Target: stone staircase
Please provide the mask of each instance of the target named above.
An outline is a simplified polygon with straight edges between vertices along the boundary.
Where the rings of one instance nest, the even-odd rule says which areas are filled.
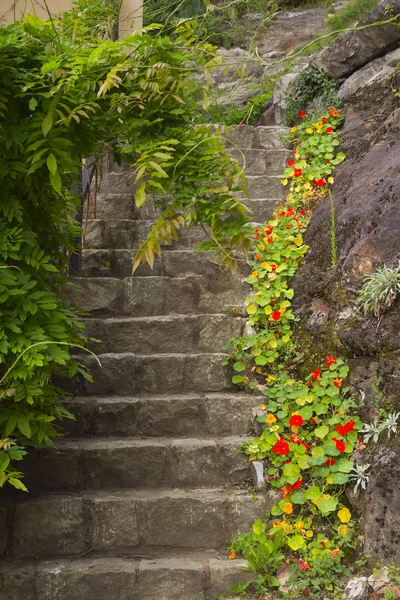
[[[130,277],[132,256],[155,216],[154,208],[145,205],[139,212],[132,203],[133,184],[128,172],[113,164],[103,180],[96,219],[89,222],[81,276],[76,281],[75,300],[91,314],[86,323],[90,335],[103,341],[94,347],[103,365],[100,369],[92,357],[83,358],[93,371],[94,384],[74,382],[73,397],[66,402],[78,419],[69,426],[69,435],[57,444],[60,454],[41,452],[27,460],[29,495],[19,494],[4,501],[0,514],[0,552],[5,552],[0,571],[0,600],[211,600],[247,575],[238,571],[241,561],[226,561],[226,541],[245,530],[275,502],[270,495],[253,498],[248,486],[249,474],[247,459],[240,451],[240,444],[250,432],[251,409],[257,402],[232,386],[230,370],[221,366],[223,341],[242,331],[243,320],[235,310],[222,311],[222,306],[241,306],[246,293],[240,277],[224,273],[204,255],[193,252],[200,235],[198,231],[185,232],[179,244],[166,248],[152,271],[143,266]],[[245,156],[254,221],[264,221],[283,197],[279,179],[288,154],[279,138],[283,130],[275,127],[238,127],[231,137]]]

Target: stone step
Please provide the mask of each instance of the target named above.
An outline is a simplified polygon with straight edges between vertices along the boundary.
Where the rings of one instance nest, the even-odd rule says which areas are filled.
[[[281,140],[282,135],[286,134],[289,130],[288,128],[276,126],[257,127],[249,126],[238,126],[234,128],[231,128],[230,137],[230,145],[234,145],[242,149],[264,149],[272,151],[277,150],[282,150],[290,148],[292,147]]]
[[[219,394],[214,393],[203,395],[194,394],[139,397],[112,396],[108,397],[78,397],[73,399],[65,398],[63,404],[76,416],[76,421],[63,421],[63,425],[72,435],[101,436],[188,437],[200,437],[205,438],[221,436],[233,436],[251,432],[251,410],[260,403],[260,398],[247,394]]]
[[[135,221],[129,225],[130,229],[136,227],[136,221],[141,221],[146,222],[147,230],[159,215],[160,209],[155,207],[153,202],[149,201],[139,209],[135,208],[133,196],[126,194],[110,193],[97,195],[97,208],[95,216],[90,212],[88,222],[94,220],[115,220],[116,216],[121,220]],[[243,202],[253,211],[254,221],[265,220],[270,217],[274,209],[278,203],[276,199],[267,195],[267,196],[260,199],[243,198]],[[285,166],[284,162],[279,168],[276,173],[270,171],[266,172],[264,166],[255,172],[248,175],[257,175],[266,174],[281,175]],[[277,151],[277,154],[286,156],[286,151]],[[174,242],[171,247],[175,248],[179,243]],[[85,234],[85,246],[87,241],[87,234]],[[246,171],[247,173],[249,168],[247,164]],[[91,234],[93,233],[89,232],[89,242]],[[97,237],[95,237],[95,243],[97,243]],[[84,215],[86,219],[85,211]]]
[[[248,580],[251,574],[242,570],[246,563],[242,560],[224,560],[214,559],[212,551],[174,556],[173,558],[128,559],[115,557],[103,558],[81,558],[46,561],[16,562],[5,562],[0,567],[0,597],[7,600],[87,600],[214,600],[218,594],[225,594],[236,582]]]
[[[80,376],[65,381],[64,389],[76,395],[126,395],[184,393],[202,393],[228,391],[235,388],[231,381],[233,370],[229,367],[221,365],[227,355],[220,353],[213,353],[207,352],[197,353],[139,354],[128,352],[111,352],[97,355],[101,366],[93,356],[86,354],[79,355],[79,362],[86,364],[95,382],[89,383]]]
[[[49,558],[75,556],[91,551],[96,554],[111,554],[115,556],[129,556],[136,554],[152,554],[164,548],[189,550],[212,549],[224,551],[226,542],[237,535],[250,529],[255,519],[265,517],[265,511],[272,507],[274,500],[273,494],[259,496],[256,500],[249,492],[206,488],[198,490],[174,490],[170,491],[156,490],[124,490],[68,495],[56,495],[32,497],[27,500],[10,503],[7,507],[8,538],[6,555],[11,558]]]
[[[292,158],[292,152],[286,149],[273,151],[257,149],[250,149],[244,150],[233,148],[228,151],[235,158],[240,166],[244,169],[246,176],[261,175],[277,175],[281,177],[286,165],[286,162]]]
[[[116,218],[114,214],[114,219],[91,219],[86,223],[85,248],[135,248],[145,239],[153,224],[153,221]],[[179,247],[195,247],[202,241],[209,239],[202,228],[198,227],[189,229],[183,228],[179,234]],[[171,246],[162,242],[161,247]]]
[[[180,277],[184,275],[195,274],[212,279],[221,278],[226,278],[227,275],[216,262],[216,258],[210,253],[197,253],[192,249],[181,249],[164,249],[160,257],[156,257],[152,270],[148,264],[141,264],[135,272],[134,276],[153,276],[160,275],[166,277]],[[133,259],[138,249],[84,249],[82,255],[82,266],[81,275],[90,277],[109,276],[122,278],[131,276]],[[240,264],[243,271],[247,268],[247,264]]]
[[[73,278],[75,286],[70,289],[69,296],[72,302],[81,309],[90,312],[95,316],[150,316],[174,314],[196,314],[215,313],[216,308],[220,309],[225,306],[236,305],[240,308],[247,293],[247,286],[241,282],[240,277],[218,271],[219,277],[211,278],[194,275],[183,277],[169,277],[153,276],[141,277],[137,276],[121,279],[110,277],[81,277]]]
[[[275,198],[275,209],[277,203],[284,200],[286,193],[286,189],[280,182],[282,177],[273,175],[267,176],[261,175],[263,176],[250,176],[246,177],[249,196],[252,201],[253,200],[268,198]]]
[[[220,352],[226,340],[233,336],[241,336],[244,324],[243,319],[225,314],[186,315],[167,316],[89,319],[84,320],[88,336],[100,339],[100,344],[93,343],[89,347],[94,351],[104,353],[120,351],[147,354],[154,353],[158,354],[171,353]]]
[[[58,453],[50,450],[43,450],[31,453],[24,461],[27,485],[32,492],[111,488],[180,488],[191,489],[211,487],[231,486],[242,484],[250,475],[248,459],[240,449],[243,442],[248,438],[231,437],[217,439],[177,438],[150,438],[146,439],[128,438],[66,438],[57,442]]]

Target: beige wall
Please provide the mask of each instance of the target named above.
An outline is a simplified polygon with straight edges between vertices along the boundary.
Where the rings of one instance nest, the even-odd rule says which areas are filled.
[[[46,19],[48,15],[45,4],[42,0],[0,0],[0,25],[6,25],[20,19],[22,15],[28,12],[34,13],[41,18]],[[142,25],[142,11],[141,13],[142,0],[122,0],[121,4],[120,19],[120,37],[124,37]],[[72,0],[46,0],[51,14],[57,14],[71,8]]]

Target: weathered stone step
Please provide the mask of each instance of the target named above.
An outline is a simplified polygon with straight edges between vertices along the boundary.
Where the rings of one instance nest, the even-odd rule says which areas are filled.
[[[265,198],[275,198],[276,204],[284,200],[286,193],[286,188],[281,183],[281,177],[273,175],[266,176],[265,174],[260,176],[250,176],[246,177],[249,196],[252,201],[257,200],[261,200]]]
[[[281,176],[287,162],[292,156],[292,152],[287,149],[270,151],[269,150],[253,149],[242,150],[235,148],[229,150],[231,155],[235,158],[240,166],[244,169],[246,176],[259,175],[277,175]]]
[[[113,396],[109,397],[79,397],[72,399],[67,398],[62,402],[76,416],[76,421],[63,421],[63,426],[76,436],[85,435],[107,436],[116,435],[157,437],[162,436],[185,437],[199,437],[206,438],[220,436],[234,436],[249,432],[251,427],[251,411],[261,400],[253,395],[233,394],[215,394],[197,395],[199,394],[138,397]]]
[[[84,322],[89,336],[100,340],[100,344],[94,344],[90,346],[92,350],[103,353],[123,351],[128,352],[147,354],[155,353],[159,354],[175,352],[183,353],[204,352],[220,352],[227,339],[233,336],[240,336],[244,325],[243,319],[223,314],[187,315],[182,315],[147,317],[139,317],[100,319],[85,319]]]
[[[79,355],[79,361],[85,363],[93,376],[94,383],[89,383],[78,376],[72,380],[66,380],[64,388],[69,392],[79,395],[85,394],[94,395],[123,395],[150,394],[183,393],[193,392],[197,393],[218,392],[232,390],[234,386],[231,381],[232,371],[229,367],[221,366],[226,354],[218,353],[198,353],[136,354],[129,352],[111,352],[97,355],[101,363],[101,367],[92,355]]]
[[[32,491],[59,491],[108,488],[191,488],[231,486],[244,482],[250,475],[247,457],[240,449],[242,442],[249,438],[228,437],[217,439],[179,438],[150,438],[146,439],[128,438],[101,438],[63,439],[56,444],[60,453],[44,450],[30,455],[25,461],[27,477],[27,484]]]
[[[184,277],[163,277],[159,276],[135,277],[120,279],[109,277],[78,277],[73,279],[75,286],[69,293],[71,299],[75,305],[86,311],[90,312],[95,316],[148,316],[175,314],[194,314],[215,313],[216,308],[234,305],[241,306],[247,294],[246,287],[241,281],[240,277],[218,271],[221,276],[213,278],[191,275]]]
[[[254,500],[250,494],[218,489],[187,490],[176,490],[169,491],[157,490],[140,491],[129,490],[76,494],[69,496],[62,495],[33,497],[23,501],[9,504],[7,520],[8,527],[7,556],[18,559],[37,557],[44,558],[75,556],[91,551],[95,554],[110,554],[114,556],[142,555],[151,554],[163,548],[192,550],[201,549],[215,549],[224,552],[226,541],[251,528],[255,518],[264,518],[265,512],[271,508],[274,502],[273,495],[263,495]]]
[[[153,276],[160,275],[166,277],[180,277],[191,274],[200,275],[213,280],[217,279],[230,280],[234,283],[240,275],[232,275],[221,268],[216,262],[216,258],[210,253],[198,253],[192,249],[175,249],[164,249],[160,257],[156,257],[152,270],[148,264],[141,264],[135,272],[134,277],[143,276]],[[137,249],[84,249],[81,274],[88,277],[109,276],[122,278],[131,276],[133,259]],[[245,273],[248,267],[244,261],[239,263],[240,270]]]
[[[85,248],[135,248],[146,238],[154,222],[152,221],[115,218],[115,214],[113,219],[91,219],[87,222],[85,240]],[[202,228],[198,227],[189,229],[183,228],[179,233],[179,247],[196,247],[199,242],[209,239],[206,235]],[[162,242],[161,247],[169,246],[170,245]]]
[[[288,128],[276,126],[265,126],[261,127],[245,126],[239,126],[231,128],[230,139],[231,143],[227,143],[228,146],[233,144],[242,150],[253,149],[280,150],[290,148],[290,145],[282,141],[281,137],[288,132]]]
[[[109,558],[80,558],[59,560],[30,562],[4,562],[0,567],[0,597],[5,600],[86,600],[214,600],[217,594],[223,594],[237,582],[248,580],[250,574],[242,570],[245,560],[220,560],[209,557],[214,555],[210,551],[168,558],[139,559]]]

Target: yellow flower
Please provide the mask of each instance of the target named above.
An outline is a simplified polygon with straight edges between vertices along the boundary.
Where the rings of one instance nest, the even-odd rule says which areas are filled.
[[[331,176],[327,178],[328,183],[333,184],[334,182],[334,177]]]
[[[256,455],[252,455],[250,456],[249,457],[249,461],[253,461],[257,460],[257,459]]]
[[[242,382],[247,385],[249,382],[249,378],[247,377],[243,377],[243,378]]]
[[[311,134],[313,133],[313,129],[310,127],[306,129],[306,133]]]
[[[279,431],[279,426],[276,425],[269,428],[269,430],[273,433],[277,433],[275,432]]]
[[[295,522],[294,527],[295,529],[300,530],[304,529],[304,522],[302,521],[300,521],[296,523]]]
[[[277,378],[271,375],[267,375],[269,376],[266,379],[267,383],[270,383],[276,379]]]
[[[337,514],[339,518],[342,523],[347,523],[350,521],[351,517],[351,513],[348,508],[347,509],[346,507],[340,510],[339,510]]]
[[[266,410],[266,405],[262,404],[259,406],[260,411],[261,410]]]
[[[287,502],[284,504],[283,511],[284,513],[290,515],[288,514],[292,514],[293,510],[293,506],[291,502]]]
[[[257,271],[253,271],[250,276],[250,278],[254,278],[254,279],[258,277],[258,275],[259,275]]]
[[[306,533],[306,537],[310,538],[314,537],[312,536],[314,535],[312,530],[307,530]]]
[[[300,154],[298,153],[295,154],[295,159],[298,160],[300,159]]]
[[[291,525],[287,524],[285,526],[285,533],[288,534],[292,531],[292,529]]]
[[[291,133],[295,133],[297,130],[297,126],[296,128],[295,126],[291,128],[290,131]]]
[[[276,422],[277,421],[276,417],[272,414],[268,414],[266,417],[265,421],[270,424],[272,424]]]
[[[304,185],[304,189],[309,190],[311,189],[311,184],[310,182],[306,182]]]
[[[235,559],[237,555],[236,551],[233,549],[231,549],[229,556],[228,554],[228,559]]]
[[[288,184],[288,180],[289,179],[285,178],[281,180],[281,184],[285,186]]]
[[[249,452],[252,454],[256,454],[258,451],[259,450],[257,445],[253,444],[250,444],[248,447]]]
[[[347,524],[341,524],[338,529],[338,533],[340,536],[344,536],[348,533],[350,528],[349,527]]]
[[[319,130],[321,130],[323,126],[323,123],[322,122],[318,122],[316,125],[316,128]]]
[[[267,264],[269,263],[264,262],[260,264],[260,267],[263,269],[267,269],[269,265]]]
[[[257,368],[256,369],[256,373],[261,374],[262,374],[262,369],[263,368],[259,367]]]
[[[285,311],[286,313],[286,307],[283,306],[279,308],[279,311],[282,315]]]

